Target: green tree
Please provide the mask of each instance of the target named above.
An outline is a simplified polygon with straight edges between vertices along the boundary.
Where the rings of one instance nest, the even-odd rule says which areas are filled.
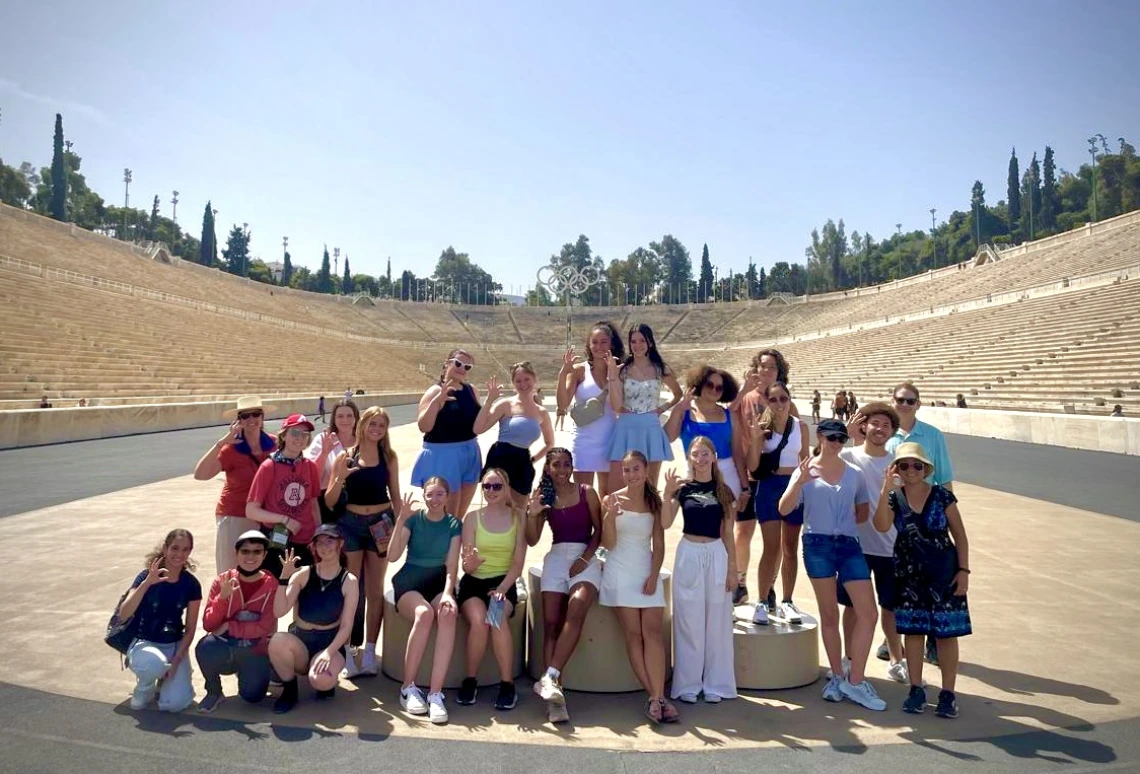
[[[441,251],[433,276],[436,287],[436,296],[453,303],[492,305],[496,303],[496,294],[502,290],[502,286],[486,271],[471,261],[468,254],[456,252],[452,245]]]
[[[249,275],[249,246],[250,236],[248,231],[235,224],[228,235],[227,244],[223,252],[226,263],[226,269],[229,273],[244,277]]]
[[[254,258],[248,262],[247,269],[247,276],[252,280],[266,284],[275,285],[272,271],[266,263],[260,259]]]
[[[333,284],[331,274],[331,263],[327,244],[324,248],[321,265],[317,279],[317,291],[323,293],[333,293]]]
[[[0,201],[15,207],[24,208],[32,196],[32,190],[24,176],[15,168],[5,165],[0,158]]]
[[[689,290],[692,279],[692,265],[690,255],[686,247],[672,235],[666,234],[657,242],[651,242],[649,248],[658,255],[662,272],[660,297],[662,302],[668,304],[684,303],[689,297]]]
[[[351,278],[351,284],[352,292],[358,292],[367,293],[370,297],[375,297],[379,295],[379,288],[377,278],[371,276],[366,274],[354,274]]]
[[[756,287],[755,299],[763,299],[767,297],[767,275],[764,267],[760,267]]]
[[[1011,233],[1016,232],[1021,221],[1021,199],[1020,190],[1021,180],[1018,161],[1015,147],[1011,152],[1008,169],[1007,182],[1007,205],[1009,213],[1009,222],[1008,226]]]
[[[750,256],[747,270],[743,276],[744,278],[745,298],[752,300],[762,297],[758,294],[758,288],[759,282],[756,265]]]
[[[290,287],[293,274],[293,268],[290,254],[287,250],[284,254],[281,283],[284,287]]]
[[[976,235],[977,245],[979,249],[983,240],[982,233],[982,215],[985,211],[985,192],[983,184],[976,180],[972,188],[971,199],[971,211],[974,217],[973,227]]]
[[[341,285],[342,293],[349,294],[355,292],[355,286],[353,280],[353,276],[350,270],[349,263],[349,259],[346,252],[345,257],[343,278]]]
[[[218,261],[217,257],[218,253],[213,210],[211,201],[208,201],[205,206],[203,217],[199,256],[199,263],[205,266],[212,267],[217,265]]]
[[[604,279],[605,273],[605,265],[601,256],[594,256],[587,236],[581,233],[575,242],[564,244],[559,254],[551,256],[550,264],[556,268],[570,267],[580,270],[590,267],[599,279]],[[597,293],[597,289],[588,288],[582,293],[574,295],[574,300],[579,303],[583,303]],[[536,300],[549,297],[549,293],[534,296]],[[564,297],[559,301],[565,301]]]
[[[1028,211],[1023,213],[1023,233],[1027,233],[1030,239],[1036,238],[1040,233],[1040,215],[1042,203],[1042,195],[1040,183],[1040,166],[1035,152],[1023,178],[1022,184],[1023,190],[1023,201]]]
[[[820,292],[831,289],[838,289],[846,286],[846,278],[843,266],[844,257],[848,254],[848,241],[846,236],[844,223],[841,218],[837,224],[829,218],[824,225],[821,235],[820,230],[813,230],[811,236],[811,245],[804,250],[807,261],[807,276],[809,280],[811,292]]]
[[[157,237],[157,230],[159,218],[159,208],[160,206],[159,197],[156,193],[153,200],[150,221],[148,231],[148,238],[154,241]]]
[[[1055,228],[1056,224],[1057,203],[1056,198],[1056,173],[1053,149],[1046,145],[1043,162],[1043,173],[1041,197],[1041,214],[1040,221],[1043,230],[1051,230]]]
[[[711,294],[714,280],[714,275],[707,244],[706,242],[703,247],[698,279],[697,300],[698,303],[707,303]]]
[[[657,252],[639,246],[623,260],[612,260],[606,271],[610,298],[619,304],[636,304],[645,303],[653,299],[655,286],[662,272],[661,258]]]
[[[53,146],[53,156],[51,168],[51,190],[50,209],[51,217],[60,221],[67,221],[67,176],[64,155],[64,139],[61,114],[56,113]]]

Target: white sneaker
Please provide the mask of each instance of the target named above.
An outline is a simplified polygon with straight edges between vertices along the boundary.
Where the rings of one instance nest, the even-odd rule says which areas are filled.
[[[444,695],[441,691],[427,695],[429,721],[435,724],[442,724],[447,723],[449,718],[444,699]]]
[[[376,676],[379,672],[379,668],[375,652],[364,650],[359,669],[359,674],[367,676]]]
[[[843,681],[842,678],[834,677],[830,677],[823,690],[822,695],[824,700],[837,703],[843,701],[843,694],[840,689],[840,685]]]
[[[845,679],[849,677],[851,668],[851,660],[847,657],[842,657],[841,661],[843,672],[842,677]],[[833,670],[829,668],[826,672],[826,676],[829,680],[835,677]]]
[[[845,679],[840,684],[839,689],[844,697],[870,710],[879,711],[884,711],[887,706],[886,702],[878,696],[870,682],[865,680],[857,685],[853,685]]]
[[[545,701],[561,704],[565,704],[565,698],[561,687],[558,681],[553,678],[549,673],[545,673],[536,686],[536,693]]]
[[[909,676],[907,667],[905,661],[900,661],[889,665],[887,672],[889,678],[897,682],[904,684],[909,684]]]
[[[141,710],[146,708],[154,698],[158,688],[157,683],[153,683],[149,688],[138,687],[133,691],[129,706],[133,710]]]
[[[754,607],[754,611],[752,619],[753,623],[759,625],[768,625],[769,621],[769,612],[765,602],[757,602]]]
[[[356,657],[357,657],[357,649],[352,647],[347,647],[344,649],[345,661],[345,666],[341,671],[340,678],[345,679],[352,679],[361,674],[361,670],[357,665]]]
[[[780,602],[778,609],[778,613],[777,618],[789,624],[802,624],[803,620],[803,613],[790,601]]]
[[[420,716],[428,714],[429,710],[423,691],[414,684],[401,688],[400,695],[400,703],[402,708],[407,712],[412,715]]]
[[[722,699],[719,695],[714,695],[704,694],[704,701],[709,704],[717,704],[721,703]]]
[[[698,701],[698,695],[695,693],[683,693],[676,697],[680,701],[684,703],[691,704],[696,704]]]

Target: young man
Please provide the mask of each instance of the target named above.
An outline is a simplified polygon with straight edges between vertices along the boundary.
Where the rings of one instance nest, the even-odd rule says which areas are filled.
[[[881,628],[885,636],[889,659],[888,675],[893,679],[904,684],[909,681],[901,641],[895,627],[894,612],[894,546],[896,531],[893,527],[886,533],[877,532],[871,521],[858,525],[859,541],[872,576],[880,613]],[[895,410],[886,403],[874,402],[860,408],[848,425],[848,432],[854,439],[863,438],[862,445],[844,449],[839,453],[842,459],[860,471],[870,493],[881,492],[885,476],[893,458],[885,446],[899,428],[900,420]],[[841,585],[837,590],[838,601],[843,607],[842,623],[844,644],[851,643],[855,624],[855,612],[850,599]]]

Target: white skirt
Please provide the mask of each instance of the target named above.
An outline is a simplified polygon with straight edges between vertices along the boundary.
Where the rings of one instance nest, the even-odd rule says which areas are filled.
[[[577,575],[570,576],[570,568],[588,547],[583,543],[557,543],[552,545],[543,562],[543,571],[541,585],[541,592],[569,594],[571,588],[583,582],[588,583],[599,590],[602,582],[602,565],[597,556],[593,557],[587,568]]]

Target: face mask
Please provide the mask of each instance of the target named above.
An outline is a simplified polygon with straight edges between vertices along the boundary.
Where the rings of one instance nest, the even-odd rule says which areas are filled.
[[[258,576],[261,572],[261,568],[251,571],[246,571],[240,566],[236,568],[239,575],[245,578],[252,578]]]

